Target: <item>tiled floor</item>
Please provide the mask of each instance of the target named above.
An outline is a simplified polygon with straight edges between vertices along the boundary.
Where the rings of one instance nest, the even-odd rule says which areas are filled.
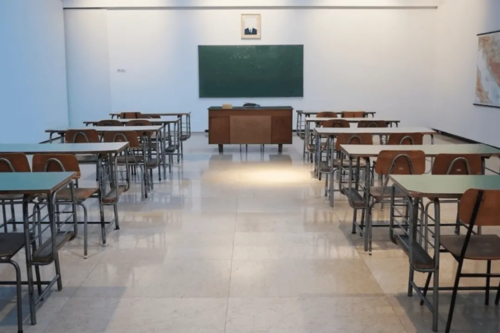
[[[310,166],[302,161],[302,141],[295,137],[293,146],[286,146],[283,154],[278,154],[277,147],[266,147],[263,154],[257,145],[240,152],[239,146],[227,146],[223,155],[219,155],[215,146],[208,146],[205,134],[196,134],[187,142],[184,163],[175,167],[169,180],[156,183],[150,199],[141,202],[138,183],[124,196],[120,207],[121,231],[111,231],[107,247],[99,245],[99,230],[92,228],[90,255],[85,261],[82,257],[82,239],[77,239],[61,250],[64,291],[54,291],[38,311],[38,325],[30,326],[25,307],[25,332],[68,333],[126,332],[233,333],[430,332],[431,316],[428,308],[420,307],[417,298],[406,297],[408,265],[406,256],[388,240],[387,230],[376,230],[373,256],[365,255],[359,237],[350,233],[352,212],[344,198],[339,197],[333,211],[322,195],[323,183],[311,178]],[[483,305],[483,294],[460,293],[453,328],[454,332],[500,332],[500,313],[498,307]],[[3,286],[0,290],[0,332],[15,332],[15,306],[14,289]],[[442,281],[451,284],[456,264],[446,254],[443,258]],[[442,294],[440,327],[443,331],[449,305],[449,294]],[[12,276],[11,268],[1,265],[0,278]],[[469,263],[467,270],[484,271],[484,265]],[[444,210],[445,219],[454,219],[453,206]],[[83,177],[90,182],[95,178],[89,168]],[[384,217],[386,213],[376,209],[377,218]],[[90,206],[95,215],[95,203]]]

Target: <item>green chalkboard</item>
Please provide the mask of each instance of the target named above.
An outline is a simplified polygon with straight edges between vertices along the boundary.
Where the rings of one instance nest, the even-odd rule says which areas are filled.
[[[303,45],[254,45],[250,46],[198,46],[199,72],[199,96],[203,98],[224,97],[303,97]]]

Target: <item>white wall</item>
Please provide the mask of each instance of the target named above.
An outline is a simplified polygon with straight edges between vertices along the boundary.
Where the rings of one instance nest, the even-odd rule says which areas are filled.
[[[106,119],[111,111],[110,79],[109,66],[107,20],[106,10],[94,9],[89,9],[81,11],[65,11],[64,15],[66,34],[67,73],[68,87],[69,119],[71,126],[82,126],[82,122],[86,120],[95,120]]]
[[[107,9],[107,29],[101,28],[100,35],[108,34],[108,42],[111,107],[113,111],[137,110],[148,112],[192,111],[193,130],[201,131],[207,128],[207,107],[224,103],[240,105],[248,100],[269,105],[291,105],[298,109],[364,109],[378,111],[381,117],[394,117],[408,124],[420,124],[422,110],[430,109],[432,72],[434,49],[435,9],[430,8],[418,9],[316,9],[308,8],[262,9],[251,10],[262,14],[262,39],[258,41],[245,41],[240,38],[240,14],[249,10],[220,8],[216,9]],[[304,98],[210,99],[198,99],[197,45],[217,45],[218,44],[304,44]],[[87,25],[82,19],[77,30],[73,24],[80,15],[90,15],[88,10],[71,9],[66,21],[72,28],[66,31],[68,40],[88,33],[94,20],[90,18]],[[93,116],[106,117],[108,112],[81,100],[81,105],[70,109],[72,125],[80,125],[86,117],[81,109]],[[67,46],[69,59],[79,49],[80,57],[100,57],[104,54],[75,44]],[[69,74],[73,71],[71,58],[68,62]],[[99,61],[89,58],[90,64]],[[95,18],[102,13],[94,12]],[[70,83],[70,97],[73,92]],[[123,68],[125,73],[116,71]]]
[[[476,58],[478,46],[478,40],[476,34],[500,29],[500,0],[447,0],[439,8],[437,12],[436,36],[434,94],[434,103],[431,112],[425,113],[427,125],[457,135],[496,146],[500,146],[500,109],[474,106],[476,75]]]
[[[2,0],[0,4],[0,107],[2,119],[0,123],[0,143],[21,143],[38,142],[48,139],[48,135],[43,131],[49,127],[64,126],[68,125],[67,109],[64,37],[63,8],[61,0],[30,1],[26,0]]]

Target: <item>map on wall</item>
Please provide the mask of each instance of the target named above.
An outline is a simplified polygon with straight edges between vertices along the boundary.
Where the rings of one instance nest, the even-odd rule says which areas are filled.
[[[496,31],[498,32],[477,35],[479,39],[478,43],[477,66],[476,91],[475,105],[487,106],[500,108],[500,31]]]

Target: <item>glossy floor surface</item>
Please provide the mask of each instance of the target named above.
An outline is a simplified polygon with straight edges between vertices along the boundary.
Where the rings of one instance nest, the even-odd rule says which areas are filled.
[[[218,154],[215,146],[208,146],[205,134],[195,134],[186,144],[184,162],[175,166],[169,179],[158,182],[155,174],[154,190],[147,200],[141,202],[139,183],[123,196],[120,206],[121,230],[110,232],[107,247],[100,246],[99,229],[91,228],[89,259],[82,258],[82,238],[71,242],[61,252],[64,290],[52,292],[38,311],[38,325],[30,326],[25,305],[25,332],[70,333],[133,333],[138,332],[223,333],[431,332],[431,315],[428,309],[420,306],[416,297],[410,298],[406,295],[408,270],[408,258],[388,240],[387,228],[375,230],[373,256],[365,255],[360,237],[351,233],[352,211],[343,197],[337,197],[335,209],[331,209],[323,195],[323,182],[311,178],[310,165],[302,161],[302,141],[297,138],[278,155],[277,147],[267,146],[262,153],[259,146],[248,146],[248,152],[238,146],[228,146],[223,154]],[[483,306],[483,293],[459,293],[453,332],[500,332],[500,311],[495,305]],[[13,287],[0,287],[0,332],[15,332],[15,300]],[[454,260],[443,254],[441,282],[451,285],[456,267]],[[442,293],[440,309],[440,331],[444,329],[450,298],[449,293]],[[443,219],[453,221],[456,207],[449,204],[443,211]],[[466,271],[485,272],[485,266],[481,263],[467,263]],[[11,267],[0,264],[0,278],[12,277]],[[92,169],[85,169],[83,183],[93,181]],[[376,208],[375,219],[387,218],[386,212]],[[92,215],[96,216],[96,204],[90,203]],[[484,281],[466,281],[465,284],[484,284]],[[53,268],[48,266],[43,273],[48,276]],[[422,282],[425,278],[417,273],[417,281]],[[17,260],[23,265],[23,254]]]

